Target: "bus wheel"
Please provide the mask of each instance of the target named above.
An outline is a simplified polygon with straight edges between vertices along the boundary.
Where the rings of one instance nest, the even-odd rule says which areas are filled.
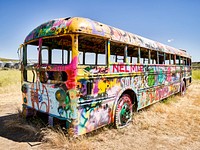
[[[184,81],[182,81],[181,84],[181,95],[184,95],[186,91],[186,86]]]
[[[132,104],[130,96],[128,94],[124,94],[119,100],[117,104],[117,106],[115,116],[115,127],[118,128],[122,128],[128,125],[132,120],[132,113],[133,115],[132,108]]]

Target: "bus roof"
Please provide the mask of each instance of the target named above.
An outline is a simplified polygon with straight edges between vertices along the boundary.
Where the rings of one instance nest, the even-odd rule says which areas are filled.
[[[155,41],[127,32],[96,21],[86,18],[76,17],[72,17],[74,18],[62,18],[49,21],[39,26],[29,33],[30,34],[26,37],[24,42],[27,43],[43,37],[56,36],[62,36],[70,33],[74,33],[94,35],[109,39],[112,41],[136,46],[163,52],[180,55],[180,56],[187,57],[191,58],[191,56],[185,51],[174,48]]]

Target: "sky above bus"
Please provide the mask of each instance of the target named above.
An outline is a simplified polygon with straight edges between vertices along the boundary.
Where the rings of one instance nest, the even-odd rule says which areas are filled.
[[[34,0],[30,1],[24,0],[1,0],[0,3],[0,58],[12,58],[17,59],[18,57],[17,50],[19,45],[23,43],[25,38],[34,28],[43,23],[56,18],[61,18],[77,16],[89,18],[121,29],[159,42],[177,48],[185,49],[192,57],[192,61],[196,61],[200,62],[200,0],[118,0],[81,0],[55,0]]]

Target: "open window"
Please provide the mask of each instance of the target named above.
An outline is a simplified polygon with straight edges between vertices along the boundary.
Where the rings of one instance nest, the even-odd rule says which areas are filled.
[[[110,61],[111,64],[116,63],[121,63],[125,62],[125,58],[124,53],[125,45],[119,43],[111,42],[110,51],[111,56]]]
[[[165,62],[165,53],[163,52],[158,52],[158,55],[159,59],[158,64],[164,64]]]
[[[149,64],[149,50],[147,49],[141,48],[140,53],[140,57],[141,55],[140,59],[140,63],[143,64]]]
[[[170,64],[174,65],[175,63],[175,55],[174,54],[170,54],[171,56]]]
[[[181,57],[178,55],[176,55],[176,60],[175,58],[176,62],[176,65],[180,65],[181,63]]]
[[[96,65],[96,53],[92,52],[85,52],[85,64],[88,65]]]
[[[190,66],[191,66],[191,59],[189,58],[187,58],[187,65]]]
[[[32,65],[36,63],[38,63],[38,53],[39,55],[38,50],[38,46],[36,45],[27,45],[27,65]]]
[[[128,63],[136,64],[138,61],[138,47],[128,47],[128,56],[127,54],[128,58],[127,56]]]
[[[165,53],[165,64],[167,65],[171,64],[171,54]]]
[[[150,57],[151,55],[150,60],[150,64],[156,64],[157,58],[157,51],[151,50],[150,51]]]
[[[72,59],[71,60],[72,55],[72,51],[71,53],[72,47],[72,40],[70,36],[67,36],[65,37],[50,38],[44,39],[42,41],[42,46],[39,54],[39,52],[38,53],[39,48],[38,46],[38,42],[34,42],[32,43],[37,49],[37,58],[38,58],[42,59],[40,60],[41,64],[49,64],[53,65],[56,64],[60,64],[65,65],[70,63]],[[38,54],[39,55],[41,56],[39,58]],[[39,62],[38,59],[37,62]]]
[[[78,57],[79,61],[79,65],[90,65],[95,66],[97,65],[106,66],[107,58],[105,44],[105,40],[100,38],[88,36],[86,35],[80,35],[79,38],[79,55]]]
[[[182,58],[182,65],[187,65],[187,58],[183,57]]]

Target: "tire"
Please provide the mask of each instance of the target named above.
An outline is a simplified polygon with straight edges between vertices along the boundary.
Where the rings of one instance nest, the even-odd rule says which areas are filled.
[[[186,86],[184,81],[181,82],[181,87],[180,92],[181,90],[181,95],[185,95],[186,90]]]
[[[128,125],[132,120],[133,111],[132,110],[132,102],[130,96],[128,94],[124,94],[124,96],[123,94],[119,100],[118,100],[115,116],[115,127],[118,128],[122,128]]]

